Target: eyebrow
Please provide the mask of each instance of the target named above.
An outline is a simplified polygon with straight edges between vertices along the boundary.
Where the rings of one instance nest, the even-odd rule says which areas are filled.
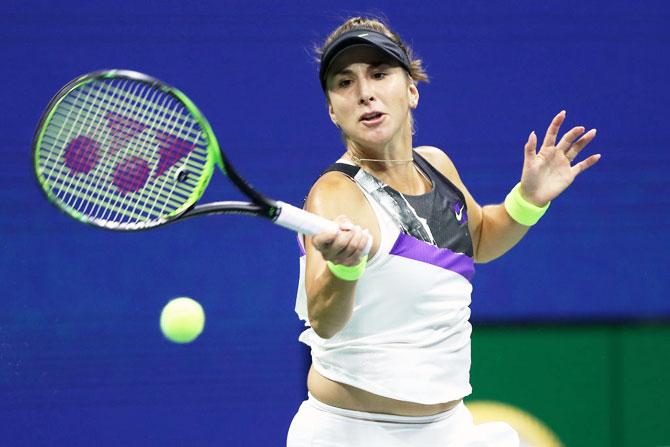
[[[382,61],[378,62],[370,63],[369,66],[368,70],[376,69],[377,68],[381,66],[386,65],[391,66],[391,63],[390,63],[386,61]],[[334,77],[338,75],[351,74],[354,72],[348,68],[344,68],[332,74],[333,78]]]

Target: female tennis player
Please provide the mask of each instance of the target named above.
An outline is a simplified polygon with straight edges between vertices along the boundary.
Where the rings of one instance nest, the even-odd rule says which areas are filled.
[[[467,190],[449,156],[435,147],[413,147],[412,111],[420,104],[417,83],[428,79],[419,59],[413,59],[410,48],[379,20],[356,17],[348,20],[329,35],[320,51],[320,82],[325,93],[330,117],[342,133],[345,152],[314,184],[304,204],[307,210],[338,222],[338,233],[324,233],[305,238],[296,310],[308,327],[299,339],[311,347],[312,365],[308,375],[308,399],[301,405],[290,426],[287,447],[430,446],[440,447],[519,446],[518,435],[506,423],[475,424],[462,399],[472,391],[469,381],[471,327],[469,320],[474,263],[494,260],[512,248],[541,216],[554,199],[573,182],[576,176],[596,163],[601,156],[595,154],[576,164],[574,160],[597,132],[576,126],[558,139],[559,129],[565,118],[563,110],[552,119],[538,152],[536,135],[531,133],[526,142],[521,180],[500,204],[481,207]],[[368,256],[364,251],[370,236],[373,242]]]

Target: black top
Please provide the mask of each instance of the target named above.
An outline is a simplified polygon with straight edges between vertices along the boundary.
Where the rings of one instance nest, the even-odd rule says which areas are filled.
[[[414,162],[431,181],[433,189],[422,195],[414,196],[400,193],[357,166],[341,163],[334,163],[323,172],[337,171],[344,173],[362,186],[396,221],[404,232],[438,247],[473,256],[473,246],[467,223],[468,219],[464,195],[459,189],[419,154],[413,151]],[[369,190],[371,181],[376,187],[374,191]]]

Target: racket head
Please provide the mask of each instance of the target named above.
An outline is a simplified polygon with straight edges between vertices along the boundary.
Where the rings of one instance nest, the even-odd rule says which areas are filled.
[[[216,164],[226,171],[219,145],[209,123],[192,101],[179,90],[145,74],[127,70],[104,70],[87,74],[72,80],[53,97],[42,115],[33,140],[33,166],[38,183],[48,199],[62,211],[81,222],[103,228],[115,230],[136,230],[150,228],[173,221],[192,207],[205,191]]]

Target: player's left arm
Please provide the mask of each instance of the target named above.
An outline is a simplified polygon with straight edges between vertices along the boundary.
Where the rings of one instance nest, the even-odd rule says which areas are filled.
[[[581,151],[596,135],[595,128],[584,134],[585,128],[581,126],[575,127],[563,135],[560,141],[556,144],[559,129],[565,118],[565,112],[560,112],[551,122],[539,152],[537,150],[537,138],[534,132],[531,133],[526,144],[520,191],[524,199],[540,207],[555,199],[574,181],[575,177],[596,163],[600,158],[600,154],[592,155],[584,160],[573,165],[573,161]],[[416,150],[462,191],[465,197],[468,215],[468,226],[473,242],[474,258],[477,263],[484,263],[496,259],[508,251],[522,239],[530,227],[518,223],[510,217],[503,204],[481,206],[476,202],[463,183],[454,165],[446,154],[437,148],[423,147]]]

